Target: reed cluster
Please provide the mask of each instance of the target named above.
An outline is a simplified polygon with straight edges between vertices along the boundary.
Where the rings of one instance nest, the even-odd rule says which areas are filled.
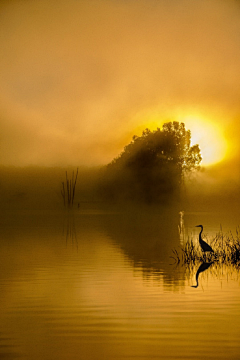
[[[210,244],[214,251],[214,253],[210,253],[204,254],[201,249],[197,240],[196,244],[192,239],[188,239],[181,247],[180,245],[180,250],[173,249],[173,254],[172,258],[178,263],[182,262],[186,264],[194,264],[200,261],[209,262],[213,261],[219,263],[220,266],[221,264],[228,265],[233,265],[236,267],[240,268],[240,227],[237,227],[236,234],[230,232],[223,234],[221,230],[212,240],[207,239],[207,242]]]
[[[72,208],[73,206],[75,194],[77,180],[78,174],[78,167],[75,175],[74,170],[72,173],[72,177],[69,178],[66,170],[66,178],[64,182],[62,182],[62,186],[61,193],[65,207]]]

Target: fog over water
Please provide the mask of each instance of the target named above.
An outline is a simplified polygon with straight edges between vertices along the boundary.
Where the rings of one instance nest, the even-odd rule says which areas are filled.
[[[0,209],[10,211],[15,210],[19,211],[28,210],[53,210],[62,211],[64,208],[63,199],[61,194],[62,182],[66,182],[66,170],[70,179],[74,170],[76,174],[76,168],[53,168],[31,167],[22,168],[14,167],[1,167],[0,172]],[[183,210],[188,211],[212,211],[225,213],[227,218],[235,213],[237,217],[239,213],[239,202],[240,196],[239,181],[236,177],[231,179],[227,180],[225,176],[221,176],[221,170],[207,168],[193,174],[186,179],[182,188],[180,198],[171,200],[171,204],[179,211]],[[78,211],[78,206],[84,209],[85,204],[98,204],[104,207],[104,200],[99,192],[99,180],[101,177],[102,171],[101,167],[89,168],[80,167],[79,169],[73,208]],[[120,206],[124,209],[131,209],[132,204],[124,203]],[[159,203],[152,206],[161,208],[164,204]],[[236,226],[239,222],[236,218]],[[220,173],[219,177],[215,175]]]

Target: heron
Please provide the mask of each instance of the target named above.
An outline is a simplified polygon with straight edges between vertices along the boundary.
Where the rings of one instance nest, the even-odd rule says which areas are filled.
[[[211,246],[208,244],[203,240],[202,241],[202,236],[201,236],[203,231],[203,227],[202,225],[198,225],[195,227],[200,227],[201,229],[200,233],[199,234],[199,243],[204,254],[207,252],[211,252],[214,253],[214,252]]]

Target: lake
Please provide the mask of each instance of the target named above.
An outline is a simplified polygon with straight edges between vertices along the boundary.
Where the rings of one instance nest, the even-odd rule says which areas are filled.
[[[240,359],[240,295],[239,272],[233,267],[219,267],[214,263],[198,276],[199,286],[195,288],[197,270],[200,264],[190,267],[181,263],[177,265],[171,257],[173,248],[179,249],[180,243],[190,237],[197,241],[199,229],[194,226],[203,223],[205,235],[209,241],[222,227],[223,231],[234,230],[239,223],[237,214],[185,212],[179,213],[181,209],[172,209],[167,211],[143,209],[124,211],[114,211],[104,208],[85,205],[75,212],[9,212],[2,215],[0,222],[0,258],[1,262],[0,283],[1,292],[0,333],[0,359],[53,360],[147,359]]]

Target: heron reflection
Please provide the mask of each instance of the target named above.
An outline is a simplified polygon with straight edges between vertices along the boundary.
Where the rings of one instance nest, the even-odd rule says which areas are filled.
[[[196,285],[194,285],[191,287],[197,288],[199,284],[198,280],[200,273],[201,273],[208,269],[213,263],[214,262],[202,262],[202,263],[199,267],[196,273]]]

